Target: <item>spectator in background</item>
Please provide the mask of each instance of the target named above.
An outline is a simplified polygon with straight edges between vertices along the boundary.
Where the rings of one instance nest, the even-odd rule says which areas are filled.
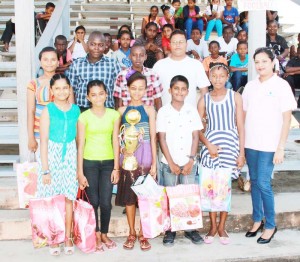
[[[104,55],[110,58],[111,58],[114,51],[111,49],[112,45],[112,37],[109,33],[105,33],[103,34],[105,38],[105,46]]]
[[[67,49],[67,40],[65,36],[63,35],[59,35],[57,36],[56,36],[54,45],[56,49],[58,56],[59,61],[59,65],[56,70],[56,73],[63,73],[67,70],[68,70],[72,62],[72,55],[69,49]]]
[[[197,5],[196,7],[196,0],[188,0],[188,4],[183,8],[183,15],[185,23],[185,27],[186,31],[187,39],[191,39],[191,35],[192,29],[196,27],[200,29],[201,32],[203,32],[203,26],[202,14],[200,13],[200,9]]]
[[[13,35],[14,33],[15,35],[15,17],[11,17],[11,19],[6,22],[6,26],[4,31],[3,32],[2,36],[0,40],[2,41],[4,45],[4,49],[3,50],[4,52],[8,52],[9,50],[9,44]]]
[[[130,40],[131,35],[126,29],[125,31],[121,31],[117,37],[120,44],[118,45],[120,46],[118,50],[117,50],[112,54],[112,58],[116,60],[120,65],[122,69],[124,69],[130,67],[132,64],[130,58],[129,60],[130,51],[131,51],[130,47],[130,43],[131,39]]]
[[[184,31],[184,26],[183,11],[183,7],[181,7],[181,3],[180,0],[173,0],[172,3],[173,8],[174,6],[175,12],[174,16],[175,22],[175,28]]]
[[[158,17],[159,9],[156,5],[150,7],[150,14],[148,16],[144,17],[142,21],[141,33],[143,36],[145,29],[146,25],[151,22],[152,22],[156,23],[158,27],[158,31],[160,32],[160,18]]]
[[[243,42],[248,42],[248,35],[246,31],[242,29],[243,30],[241,30],[238,32],[237,37],[238,42],[245,41]]]
[[[75,35],[73,40],[68,44],[68,48],[72,55],[72,60],[76,59],[80,57],[85,57],[88,49],[85,38],[86,31],[84,26],[80,25],[75,28]]]
[[[297,57],[297,51],[300,47],[300,32],[298,35],[298,40],[297,38],[298,42],[297,45],[292,45],[290,48],[290,59],[294,57]]]
[[[194,28],[192,31],[192,36],[191,34],[192,39],[189,39],[187,42],[187,49],[186,51],[188,55],[193,55],[195,59],[197,59],[201,61],[206,57],[209,56],[208,47],[207,43],[203,40],[201,40],[202,36],[201,32],[198,28]]]
[[[241,29],[246,31],[248,34],[248,11],[243,11],[245,12],[241,12],[239,18],[239,22]]]
[[[41,35],[45,29],[47,24],[50,19],[53,12],[55,8],[55,6],[52,2],[48,2],[45,7],[45,11],[36,15],[37,25],[39,29],[40,33]]]
[[[238,41],[237,39],[233,37],[234,35],[233,27],[231,26],[227,26],[223,28],[223,36],[217,39],[218,43],[219,42],[221,49],[220,51],[222,55],[223,55],[228,59],[226,60],[230,60],[230,58],[235,52],[236,54],[236,49]]]
[[[151,22],[146,25],[145,30],[143,35],[136,39],[135,44],[140,45],[144,45],[147,54],[147,58],[144,63],[144,67],[152,68],[155,63],[159,60],[163,58],[164,58],[164,56],[162,48],[162,43],[161,36],[158,32],[158,27],[156,23],[152,22]]]
[[[167,57],[170,53],[171,48],[170,47],[170,37],[174,29],[172,25],[171,24],[167,24],[163,26],[162,31],[162,47],[165,57]]]
[[[119,35],[121,31],[128,31],[130,33],[131,37],[130,47],[132,47],[135,41],[133,35],[132,36],[132,31],[130,26],[125,24],[126,25],[123,25],[119,28],[117,36],[118,35]],[[115,51],[119,49],[119,44],[120,44],[118,39],[117,39],[113,42],[112,49],[114,51]]]
[[[278,12],[276,11],[267,10],[266,13],[266,19],[267,25],[269,21],[273,21],[273,20],[277,21],[278,25],[279,23],[279,19]]]
[[[237,27],[239,16],[238,10],[234,7],[232,6],[233,2],[233,0],[225,0],[226,5],[224,10],[222,19],[223,25],[223,27],[230,26],[232,27],[234,31],[237,31]]]
[[[168,5],[162,5],[161,8],[163,13],[163,17],[160,18],[160,28],[164,28],[162,27],[166,24],[171,24],[174,28],[175,24],[175,20],[173,16],[171,15],[170,10],[171,7]]]

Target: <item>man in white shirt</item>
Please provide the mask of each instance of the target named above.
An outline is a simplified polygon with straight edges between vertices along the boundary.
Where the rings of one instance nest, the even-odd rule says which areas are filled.
[[[169,57],[163,59],[156,62],[153,69],[159,76],[163,87],[162,98],[162,105],[165,105],[171,101],[171,96],[169,92],[170,82],[173,77],[177,75],[183,75],[188,79],[189,83],[189,92],[186,98],[186,102],[196,107],[197,105],[197,88],[199,88],[201,95],[203,95],[208,92],[208,86],[210,86],[210,83],[208,79],[203,66],[201,62],[195,59],[190,58],[186,55],[187,41],[186,36],[184,32],[180,30],[175,30],[172,34],[170,40],[171,46],[171,52]]]
[[[220,46],[220,51],[221,55],[223,52],[226,56],[228,60],[229,60],[232,55],[237,52],[237,50],[236,52],[238,40],[237,39],[232,36],[234,36],[234,32],[232,27],[231,26],[227,26],[223,28],[223,36],[218,38],[217,41],[219,42]]]

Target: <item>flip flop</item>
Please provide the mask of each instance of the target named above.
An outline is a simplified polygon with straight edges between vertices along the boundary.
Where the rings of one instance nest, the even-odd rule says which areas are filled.
[[[104,252],[105,251],[102,243],[98,243],[96,246],[95,252],[93,253],[99,254]]]
[[[151,244],[147,241],[149,240],[143,237],[144,236],[139,236],[139,241],[141,250],[143,251],[147,251],[151,249]]]
[[[60,246],[56,247],[49,247],[49,251],[50,255],[55,256],[59,256],[61,252],[60,247]]]
[[[127,238],[126,242],[123,244],[123,248],[127,250],[131,250],[135,247],[134,246],[136,240],[136,236],[134,235],[129,235]]]
[[[115,250],[117,247],[116,241],[115,243],[113,240],[109,240],[111,241],[107,243],[102,242],[106,247],[108,250]]]

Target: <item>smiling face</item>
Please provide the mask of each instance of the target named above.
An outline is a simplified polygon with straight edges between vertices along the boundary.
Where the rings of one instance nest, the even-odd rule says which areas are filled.
[[[87,96],[87,98],[91,103],[93,108],[94,107],[100,107],[104,106],[105,100],[106,102],[107,94],[103,86],[99,86],[95,85],[96,86],[92,86],[89,90],[89,92]]]
[[[215,89],[217,90],[225,88],[225,83],[227,82],[229,75],[226,69],[221,66],[219,66],[212,69],[209,74],[209,79],[214,88]]]
[[[232,27],[228,27],[224,30],[223,37],[225,41],[225,42],[229,43],[233,37],[234,33]]]
[[[171,95],[173,103],[174,102],[184,102],[185,97],[188,95],[189,91],[187,86],[185,82],[181,81],[178,81],[174,83],[172,87],[170,87],[169,92]]]
[[[188,0],[188,4],[187,4],[189,8],[190,9],[194,9],[195,5],[195,1],[193,0]]]
[[[276,35],[278,31],[278,26],[276,22],[274,21],[275,22],[270,22],[267,28],[268,34],[271,35]]]
[[[248,48],[247,44],[239,44],[237,48],[237,52],[241,57],[245,57],[248,52]]]
[[[192,29],[191,37],[194,42],[199,41],[200,40],[202,35],[201,34],[199,31],[200,30],[195,29],[193,31]]]
[[[88,46],[89,59],[93,60],[91,61],[96,61],[100,60],[103,55],[105,48],[106,44],[105,43],[105,38],[97,35],[93,36],[90,36],[90,37],[87,44]]]
[[[273,75],[274,61],[272,61],[268,55],[266,53],[262,52],[263,53],[258,53],[255,57],[254,61],[256,70],[258,74],[262,77],[268,77]]]
[[[179,8],[181,4],[179,3],[181,2],[176,2],[171,5],[175,8],[176,12]]]
[[[145,80],[141,79],[138,79],[133,82],[132,82],[128,88],[129,93],[132,101],[136,101],[137,102],[141,101],[141,100],[145,94],[146,90],[146,84]]]
[[[128,49],[130,46],[130,40],[131,42],[130,34],[126,33],[122,34],[122,35],[120,39],[120,45],[123,50],[128,50]]]
[[[48,52],[44,52],[41,57],[40,64],[44,72],[50,73],[54,73],[55,72],[57,68],[59,63],[58,58],[56,52],[50,51]]]
[[[209,46],[209,51],[211,54],[211,55],[215,56],[219,54],[220,48],[218,44],[216,43],[211,43]]]
[[[66,101],[70,95],[70,87],[66,81],[65,79],[58,79],[58,81],[57,79],[52,87],[51,85],[51,91],[53,95],[55,100],[58,101]]]

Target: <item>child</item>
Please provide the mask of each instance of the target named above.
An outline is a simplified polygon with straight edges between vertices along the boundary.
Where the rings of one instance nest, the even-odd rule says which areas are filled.
[[[130,52],[130,48],[131,34],[127,31],[121,31],[118,35],[117,37],[120,44],[120,46],[119,50],[115,51],[112,56],[112,58],[116,59],[120,65],[122,69],[124,69],[130,67],[132,64],[130,59],[129,58]]]
[[[125,107],[120,107],[118,110],[122,117],[121,123],[127,128],[130,126],[126,119],[131,110],[137,110],[141,116],[141,120],[135,126],[139,131],[142,127],[144,131],[143,137],[139,142],[139,146],[133,155],[137,158],[138,164],[138,168],[133,171],[127,171],[120,167],[121,170],[116,199],[116,205],[121,206],[126,206],[126,214],[130,230],[129,235],[122,248],[129,250],[133,249],[137,236],[135,229],[135,217],[137,201],[137,197],[131,188],[132,183],[140,176],[150,173],[155,180],[156,174],[156,144],[155,121],[155,110],[153,106],[144,106],[142,99],[146,91],[147,81],[145,76],[138,72],[131,70],[127,75],[127,84],[131,99],[129,106]],[[141,251],[146,251],[151,249],[150,243],[143,236],[142,228],[141,227],[138,237],[140,244]],[[127,156],[126,147],[121,146],[121,164],[125,156]]]
[[[199,7],[194,4],[196,4],[196,0],[188,0],[188,4],[183,8],[183,13],[185,24],[186,33],[187,39],[190,39],[191,37],[192,28],[196,27],[199,28],[200,31],[203,32],[203,25],[202,14]]]
[[[72,55],[69,49],[67,49],[67,41],[66,37],[62,35],[57,35],[59,36],[56,36],[54,45],[57,51],[58,56],[59,60],[59,65],[57,69],[56,68],[56,73],[64,73],[69,67],[72,62]]]
[[[165,24],[170,24],[174,27],[175,26],[175,22],[174,18],[170,13],[170,9],[171,7],[167,5],[162,5],[161,8],[163,13],[163,17],[160,18],[160,26],[162,29]]]
[[[237,38],[238,42],[245,41],[243,42],[248,42],[248,35],[246,31],[242,29],[242,30],[239,31],[236,38]]]
[[[183,7],[182,9],[180,0],[173,0],[172,2],[172,6],[175,10],[174,18],[175,20],[175,28],[184,31],[184,26],[183,11]]]
[[[209,68],[211,63],[223,63],[226,65],[227,65],[227,61],[224,57],[219,54],[220,49],[220,45],[219,42],[215,41],[211,41],[209,44],[209,51],[211,55],[207,57],[203,60],[203,66],[208,77],[209,77]]]
[[[236,8],[232,6],[233,2],[233,0],[225,0],[226,5],[224,10],[222,18],[223,26],[228,26],[232,27],[233,31],[236,32],[239,18],[239,14],[237,9]]]
[[[108,33],[103,33],[103,35],[105,38],[105,46],[104,55],[110,58],[112,58],[112,55],[114,51],[111,49],[112,45],[112,36]]]
[[[219,167],[236,169],[237,167],[242,168],[245,162],[244,143],[244,133],[243,114],[242,99],[240,94],[231,90],[227,90],[225,86],[229,76],[229,69],[224,63],[216,63],[210,65],[209,77],[213,87],[213,91],[204,95],[200,100],[198,104],[198,110],[201,118],[206,124],[205,135],[200,131],[200,141],[204,144],[200,153],[200,168],[203,166],[214,169]],[[224,210],[220,212],[220,219],[217,227],[217,213],[213,210],[209,213],[211,226],[209,231],[203,241],[208,244],[212,243],[216,234],[219,235],[221,244],[229,244],[229,237],[225,229],[225,224],[230,206],[226,206]],[[231,194],[230,189],[227,194]],[[226,181],[227,184],[229,177]]]
[[[206,30],[205,39],[205,41],[209,41],[209,38],[212,31],[215,28],[219,37],[223,36],[222,35],[222,22],[221,18],[223,14],[224,8],[220,3],[220,0],[212,0],[210,5],[208,5],[205,14],[205,16],[208,22]]]
[[[219,51],[228,59],[226,60],[230,60],[230,58],[235,52],[236,54],[236,49],[238,41],[237,39],[232,36],[234,36],[234,32],[232,27],[231,26],[227,26],[223,28],[223,36],[218,38],[217,41],[219,42],[221,50]]]
[[[119,35],[121,31],[128,31],[130,34],[130,39],[131,39],[130,43],[130,47],[132,47],[135,41],[133,36],[132,33],[131,27],[128,25],[125,24],[123,25],[119,28],[117,36]],[[120,44],[119,39],[115,39],[114,44],[113,42],[112,49],[113,51],[117,51],[119,48]]]
[[[158,31],[160,32],[160,18],[158,17],[159,9],[156,5],[150,7],[150,14],[148,16],[144,17],[142,21],[141,34],[144,34],[145,28],[148,23],[152,22],[156,23],[158,27]]]
[[[68,45],[68,50],[71,52],[73,60],[78,58],[81,57],[85,57],[87,53],[88,49],[87,42],[85,39],[85,35],[86,31],[84,26],[78,26],[77,28],[76,26],[74,40],[71,41]]]
[[[87,86],[87,98],[90,102],[92,107],[80,115],[78,123],[78,179],[81,189],[85,189],[89,200],[94,208],[96,220],[96,238],[97,236],[96,252],[104,252],[102,242],[109,250],[116,249],[116,243],[107,237],[112,207],[111,202],[113,184],[117,184],[119,177],[119,148],[118,137],[120,122],[120,114],[113,109],[105,108],[104,104],[108,94],[106,87],[102,81],[98,80],[91,80]],[[101,231],[99,225],[98,209],[100,205],[101,216],[100,217],[101,223]],[[95,146],[100,144],[101,147]]]
[[[197,167],[196,162],[196,157],[199,139],[199,131],[203,129],[203,127],[199,115],[194,107],[184,102],[185,99],[189,91],[189,83],[186,77],[179,75],[172,77],[169,92],[171,95],[171,103],[164,106],[158,111],[157,120],[157,131],[160,145],[163,155],[161,162],[161,170],[164,183],[164,186],[175,186],[177,180],[180,185],[186,183],[191,184],[195,184],[195,176]],[[185,237],[189,239],[195,244],[201,244],[203,241],[197,230],[193,231],[187,231],[184,233]],[[167,231],[164,236],[163,243],[166,246],[173,246],[176,232]]]
[[[48,104],[44,109],[41,116],[40,126],[41,146],[41,161],[39,169],[38,184],[38,197],[44,198],[62,194],[65,196],[66,206],[65,229],[65,240],[64,253],[71,256],[74,252],[74,246],[71,234],[73,207],[72,201],[76,199],[78,188],[76,169],[76,157],[77,153],[76,144],[76,126],[80,111],[78,106],[69,103],[68,99],[71,94],[71,89],[69,79],[63,74],[55,74],[50,81],[50,87],[55,101]],[[60,254],[59,242],[57,244],[50,246],[50,254],[56,256]]]
[[[187,50],[186,50],[188,55],[193,55],[195,59],[202,61],[204,58],[209,56],[208,47],[206,42],[202,40],[201,42],[201,39],[202,35],[200,30],[198,28],[194,28],[192,31],[191,40],[190,38],[187,42]]]
[[[172,25],[170,24],[165,24],[162,29],[162,47],[165,57],[167,57],[169,55],[171,50],[170,45],[170,37],[174,29]]]
[[[237,91],[241,86],[245,86],[247,84],[248,76],[248,46],[247,42],[239,42],[237,45],[237,54],[233,54],[230,61],[230,72],[232,72],[232,75],[230,80],[234,91]]]

